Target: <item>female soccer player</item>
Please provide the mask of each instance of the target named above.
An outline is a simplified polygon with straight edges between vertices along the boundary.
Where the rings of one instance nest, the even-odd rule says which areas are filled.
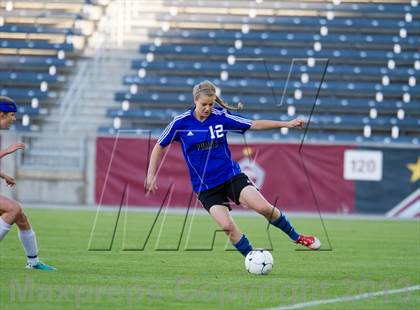
[[[56,268],[47,265],[41,262],[38,257],[38,249],[36,236],[20,204],[17,202],[0,194],[0,242],[11,229],[12,224],[16,224],[19,230],[19,236],[27,256],[27,263],[26,268],[30,269],[49,270],[55,270]],[[0,129],[9,129],[11,125],[16,119],[15,114],[17,111],[17,105],[13,100],[7,97],[0,96]],[[22,143],[14,143],[5,149],[0,151],[0,159],[19,150],[24,150],[26,146]],[[5,173],[0,172],[0,178],[4,179],[8,186],[13,186],[16,184],[14,178],[5,174]]]
[[[181,142],[184,157],[188,167],[193,188],[200,202],[220,227],[227,235],[234,246],[245,257],[253,248],[246,236],[240,231],[230,214],[229,199],[238,204],[242,204],[264,216],[271,224],[286,233],[294,242],[315,250],[320,248],[320,242],[315,236],[306,236],[298,233],[284,214],[267,201],[245,174],[241,172],[238,163],[232,160],[226,137],[228,131],[236,131],[242,133],[249,129],[260,130],[300,127],[304,126],[304,120],[296,119],[286,122],[267,120],[250,120],[230,113],[228,109],[235,109],[226,104],[221,98],[216,95],[216,87],[210,81],[204,81],[193,87],[193,95],[195,107],[176,117],[162,133],[153,149],[145,183],[146,194],[157,190],[156,173],[161,154],[165,147],[173,141]],[[214,107],[215,103],[222,107]]]

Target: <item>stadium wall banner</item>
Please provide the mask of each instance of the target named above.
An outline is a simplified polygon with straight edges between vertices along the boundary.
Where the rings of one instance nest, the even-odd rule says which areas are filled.
[[[414,149],[370,148],[359,148],[349,145],[305,145],[299,153],[299,144],[231,143],[230,147],[233,159],[239,163],[242,169],[252,180],[270,202],[287,211],[304,212],[317,212],[318,207],[322,212],[343,214],[355,213],[384,214],[400,204],[420,186],[420,175],[416,177],[415,173],[420,165],[419,150]],[[98,137],[96,146],[95,199],[96,203],[102,205],[120,205],[125,187],[126,191],[124,200],[128,206],[141,206],[145,207],[167,205],[171,207],[194,207],[198,203],[192,190],[186,165],[179,144],[175,142],[168,147],[158,171],[158,192],[154,195],[145,196],[144,183],[148,162],[148,157],[157,140],[129,137]],[[413,209],[413,199],[415,210],[417,198],[412,198],[409,202]],[[171,195],[167,195],[171,186],[174,186]],[[170,198],[164,202],[165,196]]]
[[[390,217],[405,217],[407,218],[420,217],[420,148],[371,148],[360,148],[360,151],[371,153],[382,152],[381,158],[383,169],[381,177],[375,181],[358,180],[356,183],[355,210],[357,213],[380,214],[386,213]],[[363,170],[376,170],[375,163],[366,163],[359,163],[357,168]],[[372,160],[373,157],[369,157],[367,161]]]

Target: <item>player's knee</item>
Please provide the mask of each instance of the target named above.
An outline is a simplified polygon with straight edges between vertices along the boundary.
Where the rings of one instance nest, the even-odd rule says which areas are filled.
[[[22,209],[22,211],[16,218],[16,223],[18,226],[27,225],[29,224],[28,219],[23,211]]]
[[[22,206],[18,203],[17,202],[13,202],[10,207],[10,212],[16,219],[20,218],[23,214],[23,210]]]

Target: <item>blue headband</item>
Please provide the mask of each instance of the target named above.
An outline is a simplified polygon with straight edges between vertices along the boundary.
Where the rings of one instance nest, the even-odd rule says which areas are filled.
[[[17,106],[15,102],[10,102],[0,101],[0,111],[7,113],[12,112],[17,112]]]

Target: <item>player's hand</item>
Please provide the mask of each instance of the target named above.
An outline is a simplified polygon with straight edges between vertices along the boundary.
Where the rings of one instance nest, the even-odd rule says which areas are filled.
[[[297,119],[294,119],[288,122],[288,128],[303,128],[304,124],[305,124],[304,120],[296,118]]]
[[[18,142],[20,143],[15,143],[11,145],[4,150],[5,155],[8,155],[15,152],[16,151],[20,149],[20,150],[24,150],[26,147],[27,146],[23,143]]]
[[[145,181],[144,187],[145,187],[146,196],[147,196],[151,193],[153,193],[154,194],[158,188],[156,180],[156,177],[154,177],[148,176]]]
[[[16,182],[14,178],[10,176],[4,174],[2,175],[7,185],[7,186],[12,187],[16,184]]]

